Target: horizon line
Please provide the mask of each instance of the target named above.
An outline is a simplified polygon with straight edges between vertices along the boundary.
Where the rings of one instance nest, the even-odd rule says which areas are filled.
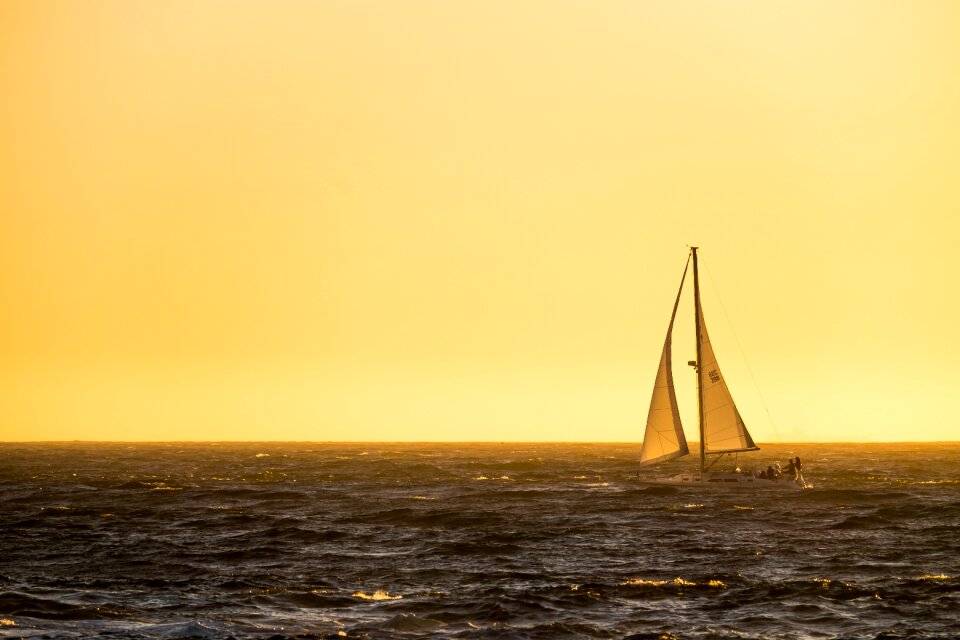
[[[70,440],[0,440],[0,445],[11,444],[317,444],[321,445],[340,444],[440,445],[449,444],[487,444],[492,445],[515,444],[580,444],[603,445],[634,445],[640,447],[643,443],[636,441],[547,441],[473,440],[456,441],[452,440],[436,441],[430,440],[245,440],[95,440],[74,439]],[[960,440],[855,441],[836,440],[838,441],[789,441],[761,443],[767,446],[832,444],[875,444],[882,445],[905,444],[960,444]],[[698,443],[695,439],[687,444]]]

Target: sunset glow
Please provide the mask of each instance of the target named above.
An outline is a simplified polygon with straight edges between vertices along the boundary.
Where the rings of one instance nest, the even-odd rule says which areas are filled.
[[[690,244],[702,247],[704,307],[714,347],[744,420],[757,442],[958,440],[960,428],[955,405],[960,232],[960,4],[953,2],[404,2],[331,0],[322,2],[4,2],[0,7],[0,382],[0,440],[639,441],[673,301]],[[675,336],[676,376],[684,422],[695,425],[692,310],[685,294]]]

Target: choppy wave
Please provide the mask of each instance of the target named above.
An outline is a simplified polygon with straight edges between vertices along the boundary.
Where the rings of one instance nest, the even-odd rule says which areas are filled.
[[[755,456],[757,467],[800,454],[816,489],[786,494],[651,486],[636,482],[636,445],[342,445],[253,443],[148,445],[110,444],[0,444],[0,638],[393,638],[954,638],[960,619],[960,445],[796,445],[766,448]],[[664,475],[686,468],[684,460],[664,465]]]

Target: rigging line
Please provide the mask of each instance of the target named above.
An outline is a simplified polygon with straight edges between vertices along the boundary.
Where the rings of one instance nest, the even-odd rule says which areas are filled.
[[[707,274],[721,308],[739,349],[742,357],[765,411],[778,443],[784,442],[774,421],[765,399],[739,339],[730,318],[708,266],[703,261],[701,255],[701,261],[704,265],[704,270]]]

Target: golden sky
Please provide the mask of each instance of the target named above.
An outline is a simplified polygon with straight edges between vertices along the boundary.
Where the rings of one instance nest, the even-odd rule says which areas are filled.
[[[411,0],[66,2],[8,0],[0,4],[0,440],[84,439],[429,440],[640,441],[670,310],[690,243],[702,247],[704,308],[715,349],[744,420],[758,442],[812,440],[960,440],[956,406],[960,261],[960,3],[949,1],[481,1]],[[695,436],[690,302],[684,301],[675,339],[677,383],[688,435]]]

